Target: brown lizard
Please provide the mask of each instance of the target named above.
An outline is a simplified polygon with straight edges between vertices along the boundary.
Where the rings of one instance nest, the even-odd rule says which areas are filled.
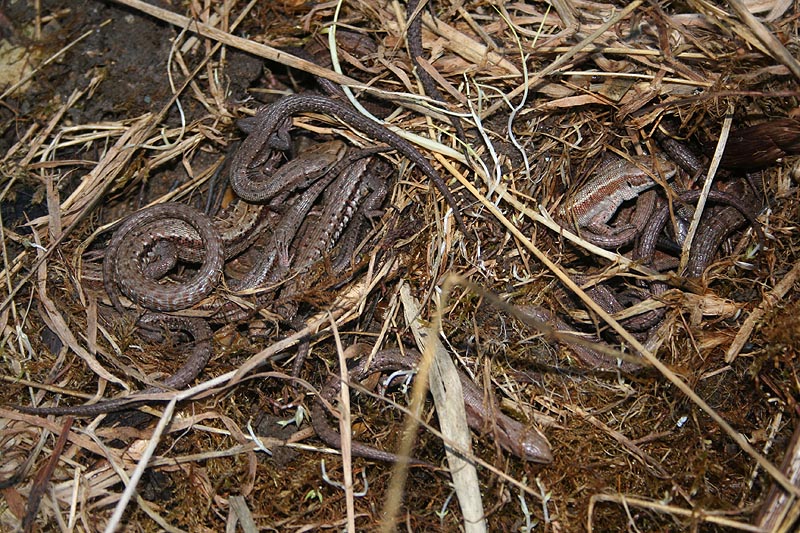
[[[534,428],[523,424],[501,412],[498,406],[490,404],[484,392],[465,374],[459,370],[458,374],[461,382],[468,425],[474,430],[491,434],[502,448],[522,459],[537,463],[549,464],[553,461],[553,457],[550,444],[544,435]],[[381,372],[412,369],[418,365],[422,355],[414,350],[387,349],[378,352],[371,358],[363,358],[349,374],[351,380],[359,380],[374,372]],[[323,402],[319,399],[312,407],[312,424],[319,437],[330,446],[337,449],[341,449],[341,435],[328,422]],[[352,442],[351,448],[354,455],[380,461],[394,462],[398,461],[398,456],[390,452],[382,451],[359,442]],[[320,394],[328,403],[332,402],[341,389],[341,385],[339,375],[331,378],[321,390]],[[426,466],[428,464],[411,458],[411,464],[417,466]]]
[[[244,141],[232,161],[230,182],[235,192],[245,200],[253,202],[266,202],[260,177],[260,169],[270,158],[273,150],[286,151],[292,146],[289,132],[291,117],[297,113],[312,112],[321,113],[333,116],[378,141],[386,143],[417,165],[439,190],[451,208],[460,230],[467,236],[466,227],[456,200],[439,174],[425,157],[410,143],[382,125],[360,114],[346,104],[321,95],[304,93],[285,97],[259,111],[254,117],[241,124],[245,130],[252,132]]]
[[[651,157],[635,158],[632,162],[616,157],[607,159],[596,169],[594,178],[581,188],[577,192],[559,211],[560,224],[569,228],[565,220],[574,220],[583,238],[592,243],[605,248],[617,248],[630,243],[642,229],[636,224],[628,224],[618,227],[612,227],[608,224],[624,201],[635,199],[643,192],[657,185],[652,177],[660,173],[666,181],[671,179],[677,171],[676,165],[661,155],[657,155],[655,166]],[[638,216],[637,218],[645,223],[648,216]]]

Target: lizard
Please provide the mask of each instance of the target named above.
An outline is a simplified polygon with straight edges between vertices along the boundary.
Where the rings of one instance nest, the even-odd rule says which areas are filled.
[[[593,244],[606,248],[618,248],[631,242],[640,232],[650,213],[643,212],[642,216],[637,214],[637,223],[629,224],[614,228],[608,224],[624,201],[635,199],[642,193],[654,187],[656,183],[652,176],[659,172],[668,181],[678,172],[676,165],[661,155],[657,155],[653,166],[653,157],[636,158],[631,161],[616,157],[607,158],[596,169],[593,178],[578,190],[558,212],[559,224],[568,228],[567,220],[574,220],[582,237]]]
[[[550,444],[544,435],[534,428],[526,426],[501,412],[498,406],[488,404],[483,392],[465,373],[458,371],[464,395],[464,401],[468,425],[473,429],[480,432],[487,431],[494,436],[500,446],[516,456],[531,462],[548,464],[554,461]],[[362,379],[371,373],[411,369],[418,365],[422,355],[414,350],[386,349],[376,353],[367,366],[369,357],[363,359],[349,372],[350,380]],[[318,399],[311,408],[312,424],[319,437],[332,448],[341,449],[341,435],[328,423],[324,403]],[[385,462],[398,462],[398,456],[390,452],[382,451],[359,442],[352,442],[351,448],[354,455]],[[319,395],[329,403],[332,402],[341,389],[340,376],[333,376],[321,390]],[[417,466],[428,466],[424,462],[412,459],[411,464]]]
[[[259,178],[260,168],[269,158],[273,150],[286,151],[292,146],[289,131],[291,117],[297,113],[312,112],[321,113],[333,116],[378,141],[386,143],[418,166],[440,192],[452,209],[458,228],[467,236],[467,231],[462,214],[455,199],[442,178],[427,159],[410,143],[388,128],[360,114],[346,104],[322,95],[303,93],[284,97],[271,105],[263,108],[253,117],[243,124],[244,128],[252,132],[244,141],[232,160],[230,181],[235,192],[242,198],[251,202],[263,202],[266,198]]]

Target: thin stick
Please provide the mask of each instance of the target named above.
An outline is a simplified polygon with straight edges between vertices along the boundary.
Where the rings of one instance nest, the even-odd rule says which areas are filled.
[[[683,249],[680,260],[680,272],[683,272],[686,267],[694,238],[702,217],[707,199],[713,183],[713,179],[719,166],[728,138],[733,118],[733,105],[728,108],[723,124],[715,152],[708,170],[707,176],[704,182],[701,194],[696,206],[694,215],[691,221],[687,235],[683,244]]]
[[[139,0],[115,0],[119,3],[145,13],[165,22],[232,47],[287,66],[325,78],[342,85],[367,90],[363,83],[295,56],[272,47],[245,39],[168,10],[157,7]]]

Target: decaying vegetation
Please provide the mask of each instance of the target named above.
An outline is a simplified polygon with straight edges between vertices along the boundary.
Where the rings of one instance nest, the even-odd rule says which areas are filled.
[[[561,531],[792,530],[797,504],[797,366],[800,331],[797,160],[800,136],[797,108],[798,7],[791,3],[601,3],[567,0],[548,3],[429,2],[416,10],[423,23],[421,68],[433,78],[447,103],[425,95],[406,48],[406,5],[394,2],[173,4],[167,9],[123,0],[87,8],[14,5],[1,14],[3,87],[2,230],[3,283],[0,418],[1,529],[218,531],[235,525],[250,530],[403,529],[417,531]],[[468,232],[462,234],[441,195],[415,167],[391,152],[385,157],[397,167],[388,200],[372,221],[345,275],[332,275],[328,259],[302,275],[310,281],[294,303],[301,323],[287,324],[272,305],[214,330],[214,357],[191,389],[164,393],[141,409],[95,420],[22,414],[13,405],[75,404],[146,387],[177,368],[186,350],[180,334],[159,342],[140,334],[134,313],[116,314],[101,283],[104,252],[115,222],[152,203],[177,200],[200,208],[229,202],[224,165],[244,136],[234,123],[285,93],[319,90],[313,75],[351,86],[356,98],[410,138],[447,181],[459,204]],[[455,443],[469,433],[451,433],[452,407],[427,400],[424,384],[438,375],[416,378],[414,392],[353,396],[352,405],[338,405],[357,439],[390,451],[413,443],[413,456],[443,468],[404,468],[340,455],[322,446],[305,419],[316,393],[357,345],[412,346],[452,360],[511,416],[541,430],[552,445],[552,464],[526,462],[497,447],[490,427],[473,436],[466,467],[451,476],[443,442]],[[760,247],[754,227],[741,223],[715,243],[698,276],[682,276],[680,264],[662,268],[636,255],[638,241],[606,251],[588,243],[563,210],[606,157],[668,153],[672,142],[696,157],[703,167],[696,175],[684,169],[655,187],[673,226],[685,206],[673,191],[702,189],[707,179],[751,206],[767,239]],[[330,117],[294,116],[295,130],[307,138],[370,145],[369,140]],[[711,240],[704,228],[728,215],[711,197],[695,231],[693,247]],[[291,360],[302,340],[311,339],[311,355],[297,380],[290,377]],[[593,294],[600,287],[624,299],[624,310],[608,312]],[[642,313],[660,313],[652,326],[637,332],[631,325]],[[219,288],[214,297],[248,303],[253,296]],[[623,204],[612,224],[636,216],[633,199]],[[469,143],[459,141],[451,116],[459,116]],[[691,264],[691,251],[658,253]],[[334,26],[339,35],[334,55],[327,46]],[[576,331],[586,342],[577,345],[564,329]]]

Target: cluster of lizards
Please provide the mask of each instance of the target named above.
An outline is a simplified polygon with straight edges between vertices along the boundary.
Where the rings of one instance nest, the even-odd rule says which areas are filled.
[[[393,169],[378,154],[392,149],[411,161],[435,185],[452,208],[459,228],[467,230],[455,199],[436,170],[416,148],[394,132],[364,116],[335,96],[312,93],[302,93],[282,98],[258,111],[254,117],[238,122],[248,135],[230,160],[229,181],[237,199],[214,218],[184,203],[170,202],[147,207],[128,216],[115,229],[103,259],[103,283],[112,305],[122,314],[129,312],[122,300],[126,297],[139,315],[141,334],[157,336],[157,327],[191,336],[193,348],[185,364],[157,387],[144,390],[140,395],[186,387],[200,374],[212,355],[212,325],[248,319],[258,309],[279,301],[278,311],[289,322],[298,308],[291,298],[303,290],[304,273],[324,260],[333,275],[347,269],[364,228],[381,208],[389,188]],[[515,455],[537,462],[551,462],[550,446],[542,435],[500,412],[498,405],[489,405],[482,392],[462,373],[470,426],[482,430],[494,428],[500,444]],[[361,149],[352,148],[335,139],[298,149],[291,130],[293,116],[303,113],[322,114],[337,120],[384,145]],[[134,395],[80,406],[18,407],[23,412],[42,415],[93,416],[131,408],[145,402]],[[352,370],[354,378],[376,371],[411,369],[419,362],[418,351],[379,350],[368,369],[361,365]],[[325,442],[338,447],[340,438],[317,401],[312,424]],[[237,278],[226,275],[226,263],[248,253],[253,268]],[[378,460],[395,461],[395,455],[355,443],[354,453]],[[244,308],[225,297],[223,289],[256,295],[252,308]],[[330,380],[320,394],[325,399],[339,392],[339,380]],[[413,51],[421,51],[419,18],[415,25]],[[189,273],[174,274],[184,265],[196,265]],[[174,313],[190,309],[195,317]],[[299,154],[286,161],[289,151]]]
[[[182,203],[164,203],[136,212],[118,225],[107,248],[103,266],[104,284],[111,303],[123,313],[122,295],[146,312],[138,322],[143,328],[164,327],[185,332],[194,339],[194,348],[185,365],[163,383],[164,388],[185,388],[202,370],[211,356],[212,325],[250,317],[252,312],[224,298],[222,288],[255,294],[254,308],[264,307],[280,296],[284,318],[290,320],[297,308],[291,297],[303,291],[303,274],[324,259],[333,273],[347,269],[360,236],[385,201],[393,170],[379,154],[392,149],[409,160],[431,181],[451,207],[459,227],[465,231],[465,223],[454,198],[439,173],[416,148],[394,132],[364,116],[338,98],[314,93],[302,93],[282,98],[239,123],[248,135],[231,160],[229,180],[238,198],[215,219]],[[610,159],[598,166],[591,180],[571,197],[556,215],[560,223],[596,245],[615,250],[628,248],[635,259],[660,271],[675,266],[669,254],[681,246],[688,215],[669,206],[689,204],[699,198],[696,191],[680,192],[669,202],[656,194],[656,178],[665,183],[678,173],[678,160],[693,174],[699,171],[698,161],[684,154],[674,154],[671,160],[661,155],[629,161]],[[763,235],[755,219],[756,191],[748,189],[734,193],[713,190],[708,199],[715,204],[708,214],[691,250],[685,276],[700,276],[730,233],[749,221],[763,244]],[[487,405],[484,396],[466,376],[462,376],[469,423],[478,430],[493,427],[499,443],[508,451],[527,460],[544,463],[553,460],[549,445],[544,437],[503,414],[496,406]],[[383,145],[357,150],[338,140],[316,143],[286,162],[286,154],[295,148],[291,129],[293,116],[304,113],[326,114]],[[666,286],[656,283],[623,294],[601,283],[586,291],[611,313],[619,312],[634,300],[658,296]],[[136,406],[135,396],[75,407],[18,408],[28,413],[91,416]],[[382,350],[367,368],[362,364],[351,370],[354,379],[369,373],[414,367],[419,355],[414,351]],[[340,446],[339,435],[328,423],[320,401],[313,410],[313,424],[320,437],[332,446]],[[656,311],[627,319],[624,326],[642,335],[656,327],[663,316]],[[225,277],[225,263],[247,252],[256,254],[249,272],[237,278]],[[413,64],[422,53],[419,16],[409,25],[408,40]],[[200,266],[180,282],[162,282],[180,263]],[[393,455],[355,443],[353,453],[381,460],[395,460]],[[423,69],[416,69],[429,97],[443,100],[432,79]],[[559,329],[572,329],[551,313],[532,308],[531,313],[551,322]],[[321,394],[330,400],[339,390],[338,378],[330,380]],[[201,311],[205,318],[168,314],[190,308]],[[628,200],[636,202],[628,216],[619,209]],[[464,138],[463,127],[458,119],[452,119],[458,136]],[[414,11],[417,1],[408,2],[409,15]],[[665,231],[672,214],[677,214],[669,231]],[[261,240],[260,251],[248,252]]]
[[[388,190],[391,167],[376,155],[392,147],[413,161],[452,199],[438,174],[424,157],[402,138],[330,97],[314,94],[287,95],[242,124],[249,134],[231,160],[230,181],[239,198],[215,219],[183,203],[167,203],[145,208],[127,217],[116,229],[106,250],[103,266],[105,287],[112,304],[124,314],[123,295],[139,308],[147,310],[138,323],[147,329],[159,325],[189,334],[194,340],[194,349],[184,366],[163,382],[165,388],[185,388],[202,370],[212,355],[210,324],[240,320],[252,312],[222,298],[215,300],[207,298],[222,285],[225,262],[244,253],[266,231],[267,243],[252,262],[252,269],[238,279],[225,279],[225,286],[236,291],[258,291],[255,306],[263,306],[276,295],[265,287],[280,286],[280,301],[286,304],[301,288],[302,273],[326,257],[333,272],[347,268],[362,228],[381,206]],[[353,150],[340,141],[319,142],[281,166],[282,153],[292,147],[289,122],[294,114],[309,111],[329,114],[389,146]],[[469,423],[481,429],[497,425],[502,431],[501,444],[520,457],[541,462],[552,461],[549,446],[541,435],[486,404],[483,394],[462,374],[469,401]],[[131,408],[139,403],[133,396],[80,406],[32,408],[19,407],[24,413],[90,416]],[[374,371],[412,369],[419,360],[418,352],[386,350],[377,353],[370,368],[353,368],[354,376]],[[328,423],[319,401],[314,410],[314,426],[322,439],[336,447],[340,436]],[[195,272],[179,282],[163,283],[179,262],[199,265]],[[394,455],[356,444],[354,453],[380,460],[395,460]],[[207,319],[167,314],[191,308],[205,312]],[[338,381],[331,381],[322,392],[325,397],[338,391]],[[284,309],[289,320],[293,311]],[[159,392],[155,387],[142,393]]]
[[[668,155],[641,156],[626,160],[613,156],[605,159],[594,171],[593,178],[575,192],[559,210],[556,219],[564,228],[574,231],[591,244],[613,251],[618,251],[642,265],[658,272],[676,271],[696,204],[702,193],[699,189],[674,191],[668,184],[682,169],[691,177],[698,177],[705,169],[702,161],[683,145],[662,134],[660,143]],[[709,189],[707,197],[708,206],[704,211],[696,234],[687,251],[688,260],[682,271],[677,272],[680,278],[700,278],[717,255],[724,242],[746,223],[751,226],[762,248],[765,244],[765,237],[756,216],[761,207],[759,183],[749,177],[728,179],[718,188]],[[634,286],[617,287],[608,282],[586,285],[586,292],[598,305],[610,314],[624,314],[627,309],[649,298],[657,298],[666,291],[667,285],[658,279]],[[621,319],[620,323],[631,333],[642,340],[646,339],[661,325],[665,312],[664,307]],[[613,360],[599,352],[580,347],[574,351],[580,360],[595,367],[617,367],[630,372],[640,367],[634,362]],[[557,323],[558,329],[575,332],[576,328],[542,308],[526,308],[527,313],[540,320]],[[574,275],[574,281],[583,286],[590,276]],[[741,148],[734,143],[727,150],[736,150]],[[747,138],[748,134],[742,130],[738,135]],[[630,207],[621,207],[628,201],[633,201]],[[608,225],[613,218],[616,224]]]
[[[230,179],[237,191],[242,179],[249,180],[247,192],[234,201],[217,217],[212,217],[186,204],[174,202],[158,204],[133,213],[117,226],[105,252],[103,264],[103,282],[110,301],[120,313],[128,313],[122,298],[127,297],[141,316],[139,326],[149,329],[160,326],[187,334],[194,340],[194,348],[186,364],[162,384],[169,389],[187,386],[201,371],[211,356],[212,325],[238,321],[253,315],[253,309],[240,306],[226,298],[223,290],[256,293],[254,307],[263,306],[277,297],[285,303],[305,289],[303,274],[326,257],[329,269],[338,273],[349,267],[354,248],[387,194],[392,168],[376,155],[386,147],[354,149],[337,140],[314,144],[282,165],[283,149],[270,146],[271,133],[276,139],[288,134],[294,105],[304,106],[309,101],[334,113],[344,105],[319,96],[298,95],[286,97],[254,116],[257,126],[232,159]],[[43,414],[69,414],[90,416],[128,407],[131,399],[120,399],[82,406],[22,410]],[[226,263],[247,253],[253,268],[237,278],[224,275]],[[197,265],[196,269],[176,277],[176,266]],[[264,122],[277,119],[274,131],[264,129]],[[192,308],[194,316],[168,314]],[[244,199],[245,194],[258,197],[258,204]],[[254,176],[263,172],[263,180]]]

